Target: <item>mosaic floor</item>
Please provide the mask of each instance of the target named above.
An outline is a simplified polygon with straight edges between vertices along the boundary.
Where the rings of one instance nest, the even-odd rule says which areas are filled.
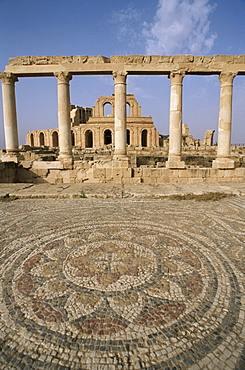
[[[214,202],[155,200],[20,200],[0,203],[0,273],[1,277],[0,296],[0,369],[63,369],[96,369],[100,370],[131,369],[245,369],[245,325],[244,284],[245,262],[245,198],[236,197]]]

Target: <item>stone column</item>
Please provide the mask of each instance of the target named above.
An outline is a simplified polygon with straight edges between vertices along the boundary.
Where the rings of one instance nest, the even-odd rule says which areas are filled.
[[[169,73],[169,77],[171,81],[170,94],[170,109],[169,132],[169,153],[168,160],[166,163],[166,168],[185,168],[185,162],[181,161],[182,141],[182,82],[186,72],[179,71]]]
[[[213,162],[213,167],[223,169],[234,168],[234,161],[230,159],[231,132],[232,112],[232,98],[233,80],[237,73],[226,72],[222,72],[219,77],[220,83],[220,103],[219,114],[218,135],[218,139],[217,158]]]
[[[59,160],[68,162],[72,160],[72,156],[71,133],[70,108],[70,97],[69,82],[72,78],[71,74],[63,71],[54,73],[57,78],[58,84],[57,82],[58,90],[58,114],[59,136]]]
[[[115,133],[114,137],[115,143],[114,159],[120,159],[126,156],[126,79],[127,73],[123,72],[114,72],[113,75],[114,79],[115,93],[115,100],[114,129]]]
[[[4,120],[5,140],[6,150],[10,155],[16,153],[18,150],[19,145],[18,140],[18,136],[17,117],[16,110],[15,87],[15,82],[18,81],[17,77],[11,73],[7,73],[3,72],[4,73],[0,73],[0,77],[2,81],[2,90],[3,108]]]

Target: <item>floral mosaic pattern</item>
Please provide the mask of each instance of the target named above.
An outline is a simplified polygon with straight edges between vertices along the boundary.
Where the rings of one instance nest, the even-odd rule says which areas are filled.
[[[51,369],[83,369],[104,368],[109,370],[120,369],[166,369],[175,367],[179,369],[218,367],[235,369],[243,366],[244,299],[244,220],[245,206],[243,201],[225,200],[216,206],[204,205],[197,212],[195,202],[189,202],[186,210],[179,203],[168,201],[150,201],[140,202],[144,209],[139,211],[139,201],[123,201],[119,203],[122,208],[111,218],[113,204],[109,201],[79,203],[79,207],[71,207],[76,201],[52,202],[57,208],[52,208],[49,201],[33,202],[21,227],[22,233],[18,235],[14,222],[17,216],[9,217],[8,234],[2,234],[0,303],[3,338],[1,343],[0,360],[4,369],[17,369],[29,366],[34,369],[42,369],[44,365]],[[17,201],[16,206],[25,207],[28,201]],[[160,213],[164,205],[164,216]],[[8,210],[10,216],[11,204]]]

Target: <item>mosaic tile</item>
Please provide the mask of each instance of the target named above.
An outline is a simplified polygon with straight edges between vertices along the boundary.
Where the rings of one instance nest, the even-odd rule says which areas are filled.
[[[164,200],[21,200],[1,205],[2,214],[7,215],[1,219],[2,245],[0,255],[0,273],[1,277],[0,296],[0,369],[137,369],[187,369],[206,368],[239,369],[244,362],[244,329],[245,308],[244,301],[245,243],[245,198],[234,198],[210,203],[187,201],[183,202]]]

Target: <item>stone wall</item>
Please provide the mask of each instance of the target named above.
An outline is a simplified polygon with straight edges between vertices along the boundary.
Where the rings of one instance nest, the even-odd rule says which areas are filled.
[[[18,167],[16,163],[12,162],[0,162],[0,183],[13,183],[17,181],[17,169]]]
[[[233,169],[215,169],[211,167],[203,167],[189,164],[183,169],[172,169],[166,168],[164,162],[158,162],[153,165],[141,165],[138,167],[134,165],[130,165],[129,158],[122,161],[117,161],[109,159],[105,160],[87,161],[74,161],[72,168],[65,168],[61,162],[57,161],[50,162],[40,161],[24,161],[19,163],[16,178],[18,182],[39,183],[43,183],[47,182],[52,184],[75,183],[120,183],[124,184],[143,183],[151,184],[162,183],[185,182],[196,182],[235,181],[244,181],[245,175],[245,162],[237,163],[237,167]],[[208,160],[208,158],[202,160]]]

